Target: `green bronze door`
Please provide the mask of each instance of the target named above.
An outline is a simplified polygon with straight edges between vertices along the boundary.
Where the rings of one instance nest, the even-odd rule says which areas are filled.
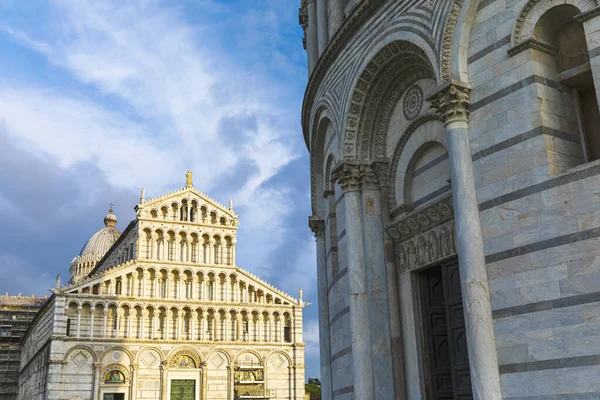
[[[195,400],[195,380],[171,380],[171,391],[170,400]]]

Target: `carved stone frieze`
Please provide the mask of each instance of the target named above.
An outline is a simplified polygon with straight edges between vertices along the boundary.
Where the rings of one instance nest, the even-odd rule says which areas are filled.
[[[405,241],[432,228],[448,221],[454,218],[453,209],[453,201],[451,195],[432,205],[397,221],[390,223],[386,228],[392,239],[398,243]]]
[[[452,48],[454,40],[454,35],[460,13],[464,0],[453,0],[453,2],[445,26],[442,47],[442,58],[442,82],[450,81],[452,78]]]
[[[447,124],[458,121],[468,121],[470,105],[470,88],[453,83],[451,83],[436,94],[430,99],[432,108],[436,110],[444,123]]]
[[[455,233],[454,220],[450,220],[442,224],[420,234],[407,241],[400,243],[396,243],[395,250],[398,270],[401,272],[411,271],[437,262],[449,257],[457,254],[455,242]]]
[[[442,260],[457,254],[455,239],[455,226],[452,197],[450,196],[420,211],[402,219],[391,223],[386,227],[387,233],[391,236],[395,243],[397,266],[400,272],[411,271]]]

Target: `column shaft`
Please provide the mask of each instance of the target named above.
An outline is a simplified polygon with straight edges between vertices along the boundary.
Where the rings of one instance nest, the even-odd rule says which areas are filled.
[[[313,217],[309,221],[309,225],[315,234],[316,242],[317,272],[318,304],[320,361],[321,381],[322,389],[321,391],[323,400],[332,400],[332,389],[331,356],[330,337],[328,288],[327,269],[326,252],[325,229],[324,222]]]
[[[308,12],[308,19],[307,42],[308,59],[309,67],[309,72],[313,71],[319,57],[318,30],[318,24],[317,11],[316,7],[315,0],[308,0],[307,4]]]
[[[394,393],[394,381],[390,337],[390,333],[386,276],[386,270],[383,245],[384,240],[381,210],[381,197],[379,188],[373,187],[363,187],[362,194],[363,241],[365,248],[365,263],[369,313],[369,317],[374,386],[374,399],[386,399],[390,397],[397,399]],[[370,173],[374,174],[373,170],[369,168]]]
[[[468,129],[466,122],[456,122],[447,125],[447,137],[450,165],[456,229],[457,247],[459,258],[462,291],[469,358],[474,399],[479,400],[498,400],[502,399],[494,333],[488,282],[474,178]]]
[[[501,389],[487,274],[474,177],[468,123],[470,100],[470,89],[463,85],[452,82],[432,97],[432,106],[441,116],[446,126],[446,135],[450,166],[455,218],[456,240],[459,263],[466,332],[473,396],[474,400],[502,400]]]
[[[328,19],[328,13],[327,0],[317,0],[317,9],[318,31],[318,40],[319,56],[322,54],[327,46],[329,38]]]
[[[333,8],[332,6],[331,15],[330,34],[329,32],[330,37],[334,37],[333,36],[341,26],[343,22],[344,18],[344,0],[332,0]]]
[[[372,357],[369,337],[370,327],[367,288],[367,277],[364,262],[363,240],[362,236],[363,230],[361,216],[361,198],[359,193],[355,191],[348,191],[344,195],[346,228],[346,243],[345,248],[347,252],[350,311],[352,346],[353,371],[362,371],[354,376],[355,394],[356,399],[373,399],[374,395],[372,366],[371,361]]]

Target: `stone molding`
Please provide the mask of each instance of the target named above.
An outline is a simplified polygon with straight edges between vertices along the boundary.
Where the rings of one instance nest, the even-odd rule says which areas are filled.
[[[600,16],[600,5],[599,5],[594,8],[586,12],[584,12],[574,17],[578,22],[583,23],[593,19],[599,16]]]
[[[528,49],[537,50],[550,55],[554,56],[558,53],[558,48],[546,42],[536,38],[532,37],[527,39],[516,45],[507,50],[508,54],[512,57]]]
[[[381,99],[391,87],[397,86],[391,97],[396,99],[394,104],[390,106],[390,98],[383,106],[387,112],[391,114],[396,103],[408,88],[418,80],[429,77],[433,77],[433,73],[427,71],[432,69],[425,53],[421,48],[407,41],[396,41],[389,44],[380,50],[367,65],[360,75],[353,90],[351,103],[348,113],[344,132],[342,150],[344,158],[352,158],[356,156],[363,160],[368,160],[374,129],[376,135],[385,137],[387,126],[379,129],[383,124],[374,124],[377,115],[381,113],[380,107]],[[385,140],[377,139],[376,156],[385,157]],[[405,73],[412,68],[419,68],[422,72]],[[403,78],[396,86],[393,82],[399,78]]]
[[[469,113],[471,103],[470,98],[470,87],[466,84],[454,81],[441,87],[434,95],[430,97],[431,106],[441,118],[443,122],[447,125],[454,122],[468,122]]]
[[[534,7],[545,0],[529,0],[525,6],[523,7],[516,20],[511,37],[511,41],[514,48],[523,42],[523,28],[525,27],[530,14]],[[596,16],[600,15],[600,6],[597,6],[574,17],[576,20],[582,23],[596,17]],[[572,1],[563,1],[564,4],[572,4]]]
[[[452,78],[452,48],[454,41],[454,35],[464,0],[454,0],[450,10],[444,30],[443,43],[442,42],[441,60],[442,82],[450,81]]]

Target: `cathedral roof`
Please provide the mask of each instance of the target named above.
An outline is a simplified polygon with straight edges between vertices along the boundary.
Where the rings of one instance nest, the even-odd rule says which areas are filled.
[[[96,256],[102,258],[117,240],[120,236],[121,232],[115,228],[117,221],[117,217],[113,214],[111,209],[104,219],[105,227],[96,232],[86,243],[83,247],[79,255],[80,256],[87,256],[85,255]]]

